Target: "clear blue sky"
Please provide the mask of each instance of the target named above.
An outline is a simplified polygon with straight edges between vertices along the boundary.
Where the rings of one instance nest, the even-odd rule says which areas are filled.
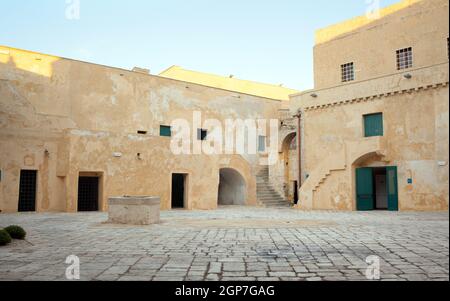
[[[151,69],[152,74],[157,74],[172,65],[179,65],[185,68],[223,75],[232,74],[239,78],[277,84],[303,90],[313,87],[312,52],[315,30],[365,13],[368,5],[365,0],[181,0],[80,0],[80,20],[68,20],[66,16],[67,0],[0,0],[2,15],[0,22],[0,44],[128,69],[137,66]],[[399,0],[379,0],[383,8]]]

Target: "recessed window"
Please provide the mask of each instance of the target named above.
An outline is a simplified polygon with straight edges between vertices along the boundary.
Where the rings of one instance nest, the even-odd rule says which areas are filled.
[[[172,135],[171,127],[169,126],[161,125],[160,128],[160,136],[163,137],[171,137]]]
[[[138,131],[137,133],[140,135],[147,135],[148,132],[146,131]]]
[[[372,114],[364,115],[364,127],[365,137],[368,137],[383,136],[384,134],[383,118],[383,114],[381,113],[375,113],[377,114]]]
[[[407,69],[413,67],[413,58],[412,47],[407,48],[401,49],[396,51],[397,63],[397,69],[400,70]]]
[[[258,151],[261,152],[265,152],[266,150],[266,137],[264,136],[259,136],[258,141]]]
[[[208,131],[204,129],[198,129],[197,132],[197,139],[203,141],[207,139]]]
[[[342,82],[347,82],[352,81],[355,79],[354,68],[354,63],[352,62],[350,63],[349,63],[341,65],[341,74]]]

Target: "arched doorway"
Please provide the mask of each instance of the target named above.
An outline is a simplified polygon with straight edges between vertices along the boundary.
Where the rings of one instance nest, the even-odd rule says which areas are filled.
[[[298,164],[297,141],[297,134],[294,132],[287,135],[283,141],[282,146],[282,156],[284,167],[284,187],[285,195],[286,199],[292,202],[296,202],[298,197],[296,193],[298,186],[297,179],[296,175],[298,174]]]
[[[375,152],[371,152],[360,157],[352,164],[353,176],[353,182],[355,197],[355,210],[360,211],[384,210],[395,211],[399,210],[398,172],[397,166],[389,164],[389,162],[383,161],[383,156]]]
[[[246,183],[244,179],[240,173],[234,169],[228,168],[220,169],[220,177],[219,192],[218,201],[219,205],[246,205],[247,201],[247,190]]]

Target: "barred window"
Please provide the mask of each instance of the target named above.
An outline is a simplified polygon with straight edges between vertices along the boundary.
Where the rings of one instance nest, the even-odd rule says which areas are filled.
[[[413,60],[412,47],[407,48],[401,49],[396,51],[397,61],[397,69],[400,70],[409,68],[413,67]]]
[[[347,82],[352,81],[355,79],[354,70],[354,63],[352,62],[350,63],[349,63],[341,65],[341,72],[342,82]]]

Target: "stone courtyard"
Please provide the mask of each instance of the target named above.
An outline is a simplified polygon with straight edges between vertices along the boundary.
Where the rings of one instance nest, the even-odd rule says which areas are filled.
[[[406,212],[336,212],[327,211],[305,212],[288,209],[272,209],[245,207],[222,207],[215,211],[166,211],[161,213],[162,223],[157,225],[136,227],[105,224],[108,214],[100,213],[59,214],[12,214],[0,215],[0,227],[15,224],[23,226],[28,232],[27,241],[16,241],[5,247],[0,247],[0,280],[65,280],[66,258],[72,254],[80,258],[81,280],[120,281],[184,281],[223,280],[293,281],[302,280],[315,281],[366,280],[367,257],[374,255],[381,257],[381,280],[449,280],[449,212],[436,213]]]

